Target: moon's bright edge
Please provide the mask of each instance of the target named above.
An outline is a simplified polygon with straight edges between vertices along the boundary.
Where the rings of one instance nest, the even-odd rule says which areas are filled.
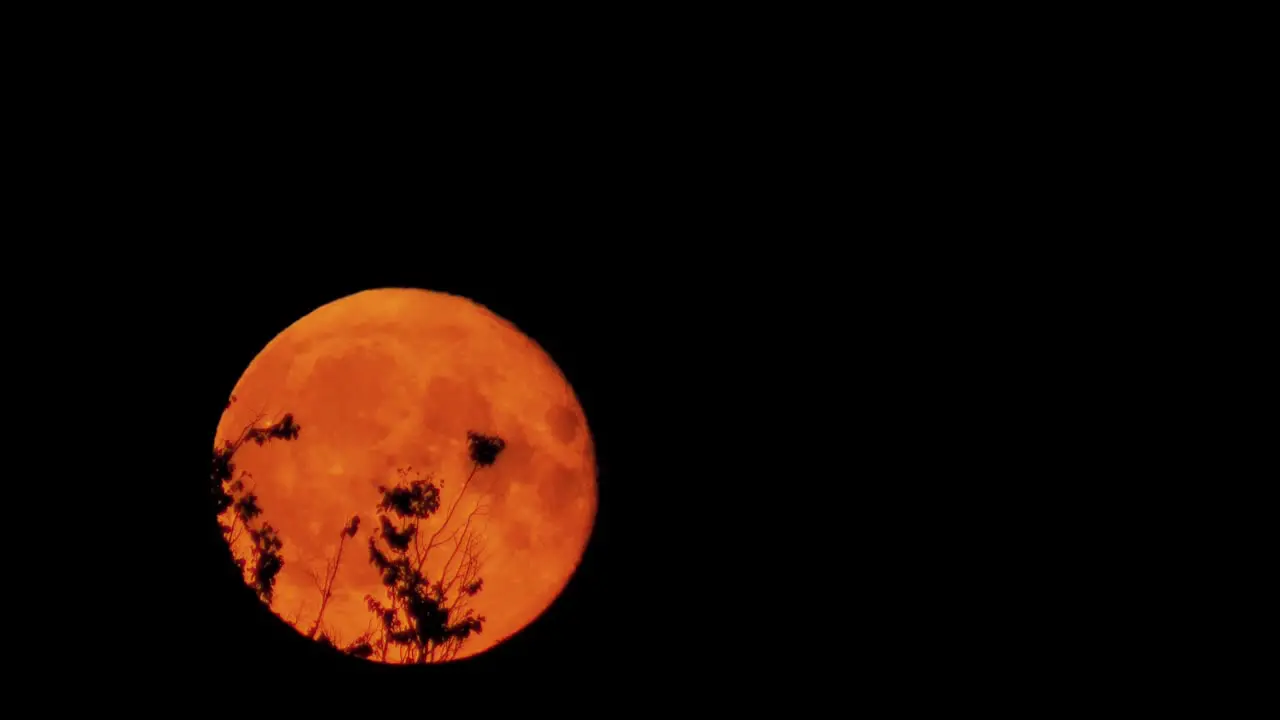
[[[572,388],[551,358],[533,340],[482,306],[457,296],[413,289],[381,289],[358,293],[320,307],[281,332],[254,358],[232,391],[234,398],[217,427],[215,445],[236,437],[251,422],[269,423],[291,412],[302,429],[297,440],[244,445],[235,456],[237,472],[247,471],[246,485],[258,496],[264,519],[279,531],[285,563],[277,578],[271,609],[305,633],[315,619],[322,597],[311,575],[322,576],[337,550],[340,532],[352,515],[361,515],[363,531],[345,544],[332,596],[324,612],[323,629],[341,645],[373,627],[364,596],[385,597],[378,574],[369,562],[368,533],[376,528],[377,486],[395,484],[399,467],[432,474],[442,483],[441,506],[450,507],[472,466],[467,454],[467,431],[498,435],[508,443],[495,465],[477,472],[458,507],[487,507],[477,525],[484,540],[483,589],[471,603],[486,619],[483,632],[464,643],[459,659],[486,650],[530,623],[554,601],[579,563],[592,528],[597,504],[595,452],[586,419]],[[237,558],[249,555],[249,540],[243,536],[232,545]]]

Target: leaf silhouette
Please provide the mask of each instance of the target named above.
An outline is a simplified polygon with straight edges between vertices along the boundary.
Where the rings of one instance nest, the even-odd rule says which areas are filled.
[[[378,628],[368,640],[368,655],[363,645],[352,645],[352,654],[392,662],[427,663],[447,660],[456,656],[466,639],[483,630],[484,619],[466,606],[468,600],[482,591],[484,581],[479,576],[481,542],[472,521],[480,505],[460,514],[456,512],[476,471],[492,466],[507,444],[500,437],[468,432],[468,455],[474,467],[431,536],[424,536],[421,521],[441,511],[440,487],[431,476],[414,476],[407,467],[397,471],[400,480],[393,486],[378,485],[380,500],[377,506],[379,532],[368,540],[370,562],[378,572],[387,598],[385,603],[366,595],[366,604]],[[428,577],[423,571],[433,551],[442,552],[443,569],[436,567],[440,577]]]

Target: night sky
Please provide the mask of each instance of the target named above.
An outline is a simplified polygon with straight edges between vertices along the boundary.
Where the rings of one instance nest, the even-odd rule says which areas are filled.
[[[727,687],[793,672],[826,684],[852,662],[861,678],[901,679],[903,669],[941,661],[921,651],[938,625],[979,633],[954,598],[978,596],[977,574],[954,574],[984,559],[935,540],[966,492],[935,466],[953,455],[941,445],[912,443],[918,428],[952,422],[923,396],[934,361],[910,343],[929,326],[895,324],[891,309],[914,300],[882,280],[879,294],[850,286],[862,309],[845,313],[831,301],[846,290],[828,281],[806,285],[801,270],[765,273],[759,259],[748,269],[712,252],[693,264],[628,245],[585,247],[576,258],[560,255],[555,262],[486,261],[487,244],[475,242],[464,260],[439,261],[442,270],[427,272],[429,252],[357,269],[347,257],[251,270],[209,259],[118,287],[111,304],[86,310],[97,334],[81,350],[115,363],[110,380],[93,389],[93,402],[108,411],[103,433],[111,479],[108,502],[121,509],[95,580],[112,592],[92,597],[111,641],[102,648],[130,673],[149,682],[171,682],[219,698],[253,678],[305,685],[326,677],[356,678],[352,693],[396,675],[431,688],[458,681],[518,678],[632,688]],[[555,604],[535,624],[482,656],[443,666],[403,668],[327,656],[261,605],[230,564],[203,495],[212,435],[231,388],[255,354],[282,329],[323,303],[375,287],[418,287],[468,296],[513,323],[547,350],[573,386],[592,429],[599,468],[599,511],[581,566]]]
[[[682,305],[677,286],[669,284],[663,294],[643,277],[578,277],[567,267],[557,273],[496,273],[470,282],[433,273],[337,273],[338,280],[298,280],[299,269],[273,279],[265,274],[229,274],[225,290],[210,293],[208,279],[197,288],[173,286],[169,296],[187,320],[163,330],[174,342],[154,359],[165,364],[153,380],[179,400],[180,414],[164,412],[164,453],[193,476],[163,479],[166,540],[151,544],[151,561],[163,568],[165,594],[176,600],[158,613],[180,619],[187,637],[164,651],[164,662],[236,667],[305,678],[315,672],[376,678],[380,672],[421,672],[430,676],[505,673],[635,673],[639,667],[696,665],[696,657],[717,647],[716,630],[734,610],[718,599],[706,603],[741,559],[720,552],[740,542],[717,528],[742,518],[722,511],[743,501],[710,489],[732,486],[717,455],[742,451],[702,446],[720,440],[716,417],[706,413],[707,398],[718,389],[711,375],[731,369],[712,365],[696,350],[723,304]],[[390,668],[325,655],[264,608],[227,566],[212,519],[202,515],[199,481],[206,469],[209,442],[229,390],[253,356],[278,332],[319,305],[363,289],[386,286],[419,287],[464,295],[514,323],[549,353],[573,385],[592,429],[596,447],[600,501],[595,528],[577,572],[554,605],[536,622],[489,653],[444,667]]]

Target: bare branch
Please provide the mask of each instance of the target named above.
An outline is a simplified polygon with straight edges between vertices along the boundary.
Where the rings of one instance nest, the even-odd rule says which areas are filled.
[[[324,591],[324,587],[323,582],[320,577],[315,571],[308,568],[306,572],[307,576],[312,580],[316,588],[323,593]]]
[[[468,585],[475,581],[480,567],[479,554],[475,546],[480,542],[472,536],[468,541],[464,561],[460,562],[457,572],[444,589],[446,594],[457,584],[458,588],[453,601],[448,609],[451,615],[455,610],[466,607],[469,594],[463,590]]]
[[[477,499],[459,527],[452,523],[479,468],[490,466],[504,445],[500,438],[470,434],[473,467],[443,516],[433,514],[440,504],[434,499],[425,512],[414,512],[414,518],[440,520],[430,531],[423,522],[406,524],[394,529],[383,511],[390,509],[405,517],[398,504],[405,493],[419,490],[418,481],[408,478],[405,470],[400,471],[401,485],[391,488],[379,487],[384,499],[378,510],[383,526],[382,534],[369,540],[371,562],[382,572],[388,605],[367,599],[376,624],[367,634],[372,648],[380,648],[382,661],[421,664],[451,659],[458,654],[467,636],[478,631],[483,620],[465,607],[482,586],[479,578],[482,544],[476,518],[486,515],[490,505]],[[421,573],[432,550],[447,543],[453,544],[434,584]],[[410,482],[410,491],[402,486]]]
[[[244,427],[235,441],[227,444],[235,451],[238,450],[248,435],[258,424],[265,416],[265,412],[259,411],[256,415],[254,420]]]
[[[313,638],[320,625],[329,600],[332,596],[337,572],[339,568],[346,538],[350,529],[350,536],[354,537],[355,520],[348,524],[340,534],[339,543],[336,556],[332,562],[326,560],[326,574],[323,584],[312,572],[308,571],[321,594],[321,602],[316,619],[308,636]]]
[[[468,516],[467,521],[464,525],[457,528],[448,536],[440,540],[436,545],[442,545],[451,540],[458,535],[459,531],[464,531],[469,525],[472,518],[477,514],[482,516],[487,515],[488,505],[478,502],[477,505]],[[455,542],[455,549],[457,545]]]
[[[460,503],[471,481],[479,467],[479,463],[474,463],[473,468],[454,502],[441,525],[428,541],[428,553],[435,545],[435,541],[439,535],[448,525],[458,504]]]
[[[462,527],[462,536],[455,542],[453,551],[442,568],[441,573],[440,582],[443,583],[449,565],[453,560],[457,553],[460,545],[463,539],[469,537],[466,532],[470,527],[472,520],[481,506],[478,502],[476,508],[468,515],[466,523]]]

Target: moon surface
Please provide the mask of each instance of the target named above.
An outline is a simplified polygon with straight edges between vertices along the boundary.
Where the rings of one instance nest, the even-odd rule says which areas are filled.
[[[533,621],[554,601],[579,563],[593,525],[597,503],[596,470],[593,443],[582,408],[561,370],[533,340],[482,306],[461,297],[415,289],[377,289],[354,294],[318,308],[281,332],[254,358],[232,391],[233,398],[216,429],[215,445],[234,439],[251,423],[267,424],[290,412],[301,429],[298,439],[245,445],[235,455],[236,472],[247,471],[246,487],[258,495],[263,519],[279,530],[285,563],[277,578],[271,610],[305,634],[316,618],[322,596],[311,575],[322,577],[337,551],[340,533],[353,514],[362,517],[359,534],[345,543],[332,597],[324,612],[322,627],[340,647],[374,626],[364,597],[386,598],[377,570],[369,563],[368,538],[377,526],[378,485],[395,485],[400,467],[434,476],[441,488],[441,507],[452,504],[472,468],[467,445],[468,430],[502,437],[508,445],[492,466],[478,470],[460,501],[459,512],[483,504],[488,513],[477,518],[484,548],[480,574],[485,584],[470,606],[486,617],[483,632],[466,640],[457,658],[468,657],[492,647]],[[248,540],[242,537],[232,547],[236,557],[248,556]]]

